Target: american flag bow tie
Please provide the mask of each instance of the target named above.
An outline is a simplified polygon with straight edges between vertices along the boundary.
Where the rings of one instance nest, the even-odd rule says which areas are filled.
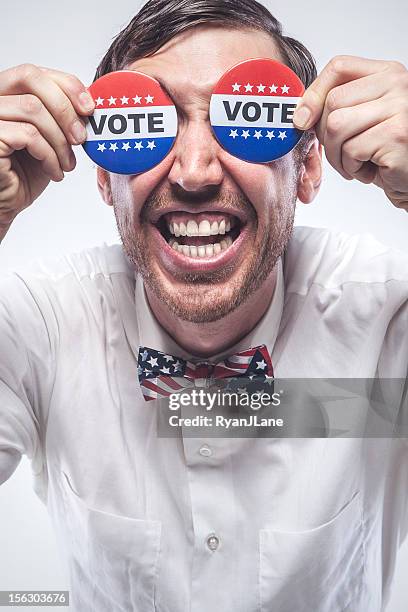
[[[246,376],[250,381],[272,381],[274,374],[270,354],[265,344],[231,355],[224,360],[214,364],[207,361],[187,361],[181,358],[147,347],[140,347],[138,358],[138,376],[143,395],[146,401],[154,400],[163,397],[167,397],[174,393],[196,386],[205,386],[206,380],[233,379]]]

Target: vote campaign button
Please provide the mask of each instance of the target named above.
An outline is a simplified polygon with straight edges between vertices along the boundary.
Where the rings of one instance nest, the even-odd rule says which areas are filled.
[[[274,60],[265,58],[258,58],[240,62],[224,74],[214,89],[210,103],[210,120],[214,134],[221,146],[232,155],[249,162],[266,163],[273,161],[289,153],[296,145],[304,133],[293,126],[293,115],[297,104],[304,92],[303,84],[296,74],[288,67]]]
[[[87,124],[87,139],[83,145],[84,150],[97,165],[110,172],[121,174],[138,174],[149,170],[161,162],[171,150],[177,134],[177,112],[174,105],[157,80],[140,72],[124,70],[110,73],[101,77],[89,87],[89,91],[95,102],[96,107],[93,115],[89,117]]]

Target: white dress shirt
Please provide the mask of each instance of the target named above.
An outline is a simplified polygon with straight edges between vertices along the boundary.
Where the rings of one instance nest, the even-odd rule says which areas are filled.
[[[36,492],[46,504],[71,572],[71,609],[80,612],[380,612],[387,601],[398,547],[408,527],[408,449],[405,440],[373,439],[218,438],[158,437],[156,424],[161,401],[144,401],[138,382],[137,357],[140,344],[186,358],[190,357],[157,323],[146,300],[142,280],[126,260],[120,245],[102,246],[2,279],[0,289],[0,483],[11,475],[24,452],[32,460]],[[244,339],[219,356],[265,343],[270,350],[276,377],[407,377],[408,358],[408,257],[381,245],[368,235],[350,236],[321,229],[297,227],[279,266],[275,295],[264,317]]]

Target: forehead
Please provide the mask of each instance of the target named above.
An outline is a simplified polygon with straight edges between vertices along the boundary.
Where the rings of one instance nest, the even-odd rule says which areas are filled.
[[[191,28],[176,36],[151,56],[140,59],[131,64],[128,68],[141,71],[157,79],[174,95],[192,89],[205,95],[210,94],[213,88],[224,73],[235,64],[247,59],[259,57],[268,57],[274,59],[281,60],[280,53],[274,40],[267,33],[251,29],[235,29],[212,25]]]

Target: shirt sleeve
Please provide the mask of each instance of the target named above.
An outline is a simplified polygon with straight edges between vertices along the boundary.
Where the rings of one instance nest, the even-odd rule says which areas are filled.
[[[6,481],[17,467],[23,453],[31,460],[35,471],[40,471],[42,464],[42,448],[44,413],[45,388],[50,378],[50,343],[45,320],[35,297],[24,280],[17,275],[10,275],[0,280],[0,484]]]

